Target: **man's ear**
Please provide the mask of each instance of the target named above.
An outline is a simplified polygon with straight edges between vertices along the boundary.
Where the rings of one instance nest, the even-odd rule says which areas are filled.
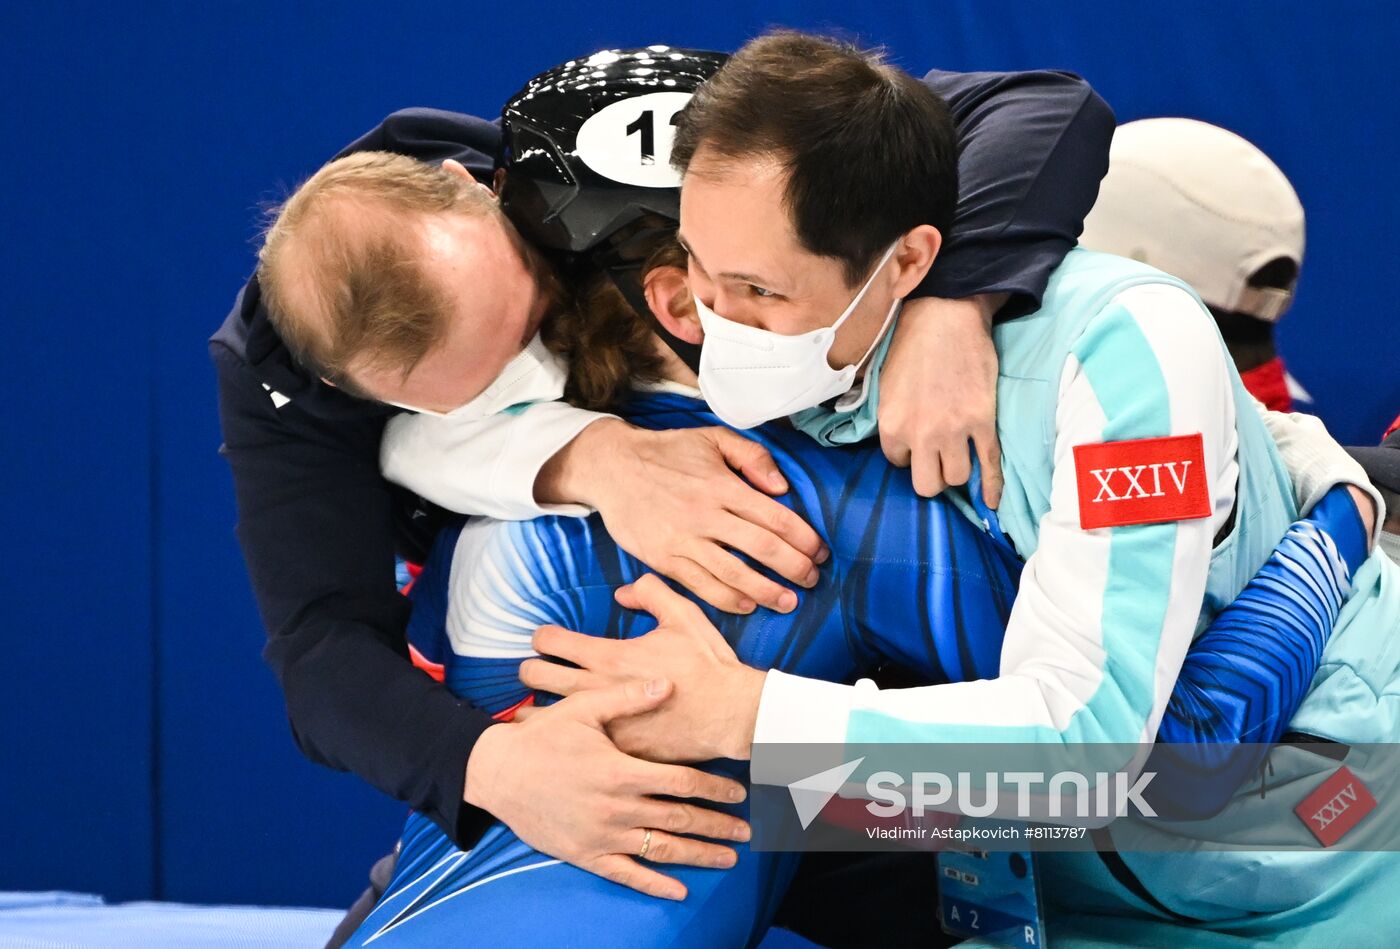
[[[893,296],[901,299],[908,296],[924,279],[941,249],[942,234],[931,225],[919,225],[904,235],[896,249],[893,258],[895,282]]]
[[[497,194],[491,187],[479,182],[465,166],[453,159],[445,159],[440,166],[447,172],[463,178],[474,186],[482,188],[495,199]]]
[[[685,270],[674,266],[662,266],[651,269],[645,276],[643,290],[650,309],[662,327],[676,337],[686,342],[700,345],[704,335],[696,313]]]

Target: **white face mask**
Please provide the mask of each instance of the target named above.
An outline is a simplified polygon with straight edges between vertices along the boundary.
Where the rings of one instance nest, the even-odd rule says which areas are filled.
[[[440,412],[386,400],[387,404],[428,416],[474,421],[497,414],[515,405],[554,401],[562,397],[569,369],[562,359],[549,351],[538,332],[522,351],[511,360],[493,382],[475,398],[449,412]]]
[[[718,315],[696,297],[695,304],[704,333],[699,372],[699,388],[712,411],[727,424],[744,430],[818,405],[851,389],[859,368],[884,337],[901,301],[894,301],[879,332],[858,363],[833,370],[827,359],[838,330],[855,310],[898,245],[898,241],[887,250],[860,291],[832,325],[798,335],[788,336],[734,322]]]

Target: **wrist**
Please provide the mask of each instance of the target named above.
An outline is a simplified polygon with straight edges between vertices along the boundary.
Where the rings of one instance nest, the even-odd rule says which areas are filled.
[[[1347,484],[1346,488],[1357,509],[1362,525],[1368,552],[1374,545],[1374,540],[1376,536],[1375,525],[1377,515],[1376,504],[1371,495],[1355,485]]]
[[[469,753],[465,769],[463,800],[468,804],[494,814],[492,790],[498,785],[501,767],[509,757],[508,747],[512,738],[511,727],[506,723],[498,723],[485,729],[480,735]]]
[[[746,665],[741,665],[735,675],[735,680],[731,689],[733,716],[729,721],[720,753],[722,757],[741,761],[750,760],[759,706],[767,674]]]
[[[968,302],[972,304],[977,308],[978,314],[985,327],[990,331],[995,315],[1009,300],[1010,294],[1005,292],[985,293],[968,298]]]
[[[597,476],[597,462],[615,452],[619,439],[624,438],[631,426],[619,419],[604,417],[588,425],[546,462],[536,477],[534,496],[538,504],[579,504],[598,509],[597,488],[602,481]]]
[[[942,324],[954,323],[959,325],[980,326],[986,333],[990,332],[995,314],[1010,297],[1005,293],[985,293],[963,298],[953,299],[937,297],[922,297],[906,301],[901,314],[901,326],[909,324],[905,317],[912,317],[913,321],[922,322],[932,321]],[[928,314],[929,320],[922,320],[923,314]]]

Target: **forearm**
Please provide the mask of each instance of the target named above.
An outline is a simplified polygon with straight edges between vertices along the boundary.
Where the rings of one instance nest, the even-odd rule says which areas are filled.
[[[372,629],[354,621],[321,614],[310,617],[294,630],[271,638],[263,654],[283,687],[290,725],[299,748],[313,762],[356,774],[370,785],[429,816],[464,850],[492,819],[464,802],[464,773],[477,738],[493,723],[491,717],[452,696],[445,688],[411,665],[402,653]]]
[[[1309,515],[1292,525],[1268,560],[1234,600],[1192,644],[1159,731],[1159,741],[1178,743],[1269,743],[1277,741],[1303,700],[1351,587],[1351,578],[1367,558],[1367,540],[1354,503],[1344,490],[1334,489]]]
[[[625,422],[613,416],[599,416],[595,422],[580,430],[578,436],[555,452],[543,463],[534,482],[534,497],[540,505],[561,505],[576,504],[592,509],[597,507],[597,500],[589,488],[597,484],[597,459],[614,457],[617,446],[615,439],[630,427]]]
[[[1063,369],[1055,418],[1056,437],[1046,514],[1037,519],[1038,535],[1013,538],[1030,553],[1007,630],[998,679],[903,690],[851,690],[769,674],[756,732],[758,741],[1063,742],[1141,743],[1154,734],[1200,615],[1213,540],[1234,504],[1238,469],[1233,450],[1234,410],[1227,365],[1209,320],[1184,291],[1147,287],[1124,292],[1085,332]],[[1117,526],[1086,528],[1080,494],[1075,448],[1139,440],[1199,437],[1208,472],[1197,461],[1191,495],[1204,494],[1206,513],[1163,523],[1119,522]]]
[[[1064,73],[1048,72],[959,74],[933,71],[924,80],[948,102],[958,127],[961,150],[959,164],[960,201],[953,229],[937,261],[915,295],[960,298],[991,292],[1008,293],[1019,313],[1037,308],[1050,274],[1074,245],[1106,170],[1114,120],[1111,110],[1083,79]]]
[[[609,416],[578,409],[562,402],[536,404],[517,414],[501,414],[474,421],[406,414],[395,417],[387,426],[380,456],[384,477],[443,507],[461,514],[489,516],[505,520],[522,520],[547,514],[587,515],[592,509],[574,479],[561,477],[556,459],[571,454],[569,446]]]
[[[1148,769],[1161,773],[1163,790],[1151,798],[1160,813],[1173,819],[1203,819],[1219,812],[1266,756],[1270,745],[1281,740],[1307,694],[1350,588],[1350,579],[1367,557],[1367,537],[1351,496],[1339,487],[1328,494],[1308,516],[1293,524],[1263,567],[1238,596],[1191,645],[1167,708]]]
[[[357,773],[374,786],[432,814],[454,837],[461,820],[462,775],[472,740],[487,722],[413,667],[407,659],[404,630],[409,605],[394,589],[391,491],[375,467],[382,421],[320,420],[289,406],[276,407],[242,361],[216,346],[225,455],[232,471],[239,516],[237,531],[257,603],[269,636],[265,655],[283,687],[297,745],[314,761]]]

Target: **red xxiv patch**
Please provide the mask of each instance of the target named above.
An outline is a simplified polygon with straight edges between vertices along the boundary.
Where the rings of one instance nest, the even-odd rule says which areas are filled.
[[[1204,467],[1203,436],[1198,434],[1074,446],[1081,529],[1089,530],[1107,527],[1168,522],[1208,517],[1213,511]]]
[[[1294,811],[1324,847],[1334,844],[1359,823],[1362,818],[1376,806],[1376,800],[1366,787],[1347,767],[1343,766],[1298,805]]]

